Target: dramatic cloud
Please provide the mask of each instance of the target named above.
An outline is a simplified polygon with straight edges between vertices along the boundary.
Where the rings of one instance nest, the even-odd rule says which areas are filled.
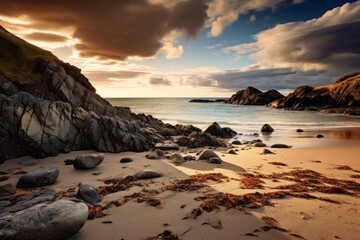
[[[149,82],[152,85],[161,85],[170,86],[172,85],[170,80],[165,77],[154,77],[150,79]]]
[[[78,39],[79,43],[75,45],[76,50],[80,51],[81,56],[88,57],[98,57],[103,59],[107,58],[119,60],[124,60],[130,56],[151,57],[162,47],[162,39],[174,30],[179,31],[184,31],[189,38],[195,37],[198,30],[202,28],[207,18],[206,12],[208,7],[204,0],[191,1],[193,0],[179,1],[172,5],[152,4],[145,0],[110,0],[100,4],[97,0],[81,1],[59,0],[47,1],[35,0],[31,1],[25,0],[0,0],[0,15],[8,19],[13,18],[21,18],[26,16],[26,21],[17,24],[17,27],[25,27],[28,29],[55,30],[67,28],[68,29],[73,29],[72,37]],[[180,54],[181,48],[177,46],[177,52],[169,55],[169,58]]]
[[[248,13],[251,10],[260,11],[269,8],[276,8],[281,2],[285,2],[285,0],[241,0],[243,1],[235,0],[213,0],[209,5],[208,15],[210,20],[209,19],[211,29],[209,35],[215,37],[219,36],[223,31],[224,28],[230,25],[238,19],[239,15]]]
[[[350,72],[359,70],[360,54],[360,21],[360,1],[343,5],[327,12],[323,16],[319,18],[303,22],[296,22],[278,25],[271,29],[261,32],[255,36],[258,52],[252,56],[260,65],[271,67],[289,68],[301,70],[325,70],[341,74],[345,74]],[[247,44],[238,45],[224,50],[231,50],[241,55],[255,50]]]
[[[208,77],[218,82],[217,83],[218,87],[228,89],[232,89],[235,91],[251,86],[264,90],[275,89],[293,89],[301,85],[309,85],[316,86],[330,84],[338,77],[334,77],[334,76],[323,71],[308,71],[304,72],[300,71],[295,71],[291,69],[287,68],[276,68],[274,69],[258,69],[236,70],[226,70],[220,73],[213,74]]]
[[[28,39],[37,41],[52,42],[65,42],[69,39],[66,37],[51,33],[37,32],[32,32],[34,33],[27,34],[26,37]]]

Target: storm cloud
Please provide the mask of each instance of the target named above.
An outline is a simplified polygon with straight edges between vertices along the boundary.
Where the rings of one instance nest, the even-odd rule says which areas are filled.
[[[253,49],[248,49],[249,44],[243,44],[225,49],[240,54],[245,54],[255,50],[258,51],[251,56],[256,60],[258,65],[277,68],[289,68],[306,71],[309,70],[326,70],[340,75],[359,70],[360,54],[360,21],[360,2],[347,3],[340,7],[335,8],[327,12],[322,16],[318,18],[303,22],[295,22],[278,25],[271,29],[260,32],[255,36],[256,42],[252,43]]]
[[[0,3],[0,15],[10,18],[19,18],[26,16],[26,24],[18,24],[18,27],[22,27],[28,29],[38,29],[51,31],[59,29],[72,29],[72,36],[80,41],[75,46],[82,56],[89,57],[97,57],[103,59],[125,60],[129,56],[149,57],[154,55],[162,46],[162,40],[165,36],[173,31],[183,31],[189,38],[194,37],[203,26],[207,18],[206,12],[208,7],[205,0],[191,1],[193,0],[180,1],[175,4],[170,6],[166,6],[162,4],[152,4],[145,0],[110,0],[100,4],[98,0],[81,1],[59,0],[44,1],[38,0],[31,1],[25,0],[2,0]]]

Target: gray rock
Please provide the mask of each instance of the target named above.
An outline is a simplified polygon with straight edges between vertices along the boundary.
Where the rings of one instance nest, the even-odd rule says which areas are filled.
[[[257,133],[253,133],[253,136],[259,136],[259,134]]]
[[[2,185],[0,187],[0,199],[2,199],[2,198],[14,195],[16,192],[16,190],[13,184],[9,183],[8,184]]]
[[[143,170],[136,173],[135,176],[138,179],[149,179],[161,177],[161,174],[155,171],[146,169],[147,170]]]
[[[262,155],[271,154],[275,154],[275,153],[267,149],[263,149],[262,154],[261,152]]]
[[[249,144],[249,141],[245,140],[241,142],[243,145]]]
[[[217,157],[213,157],[209,159],[208,158],[208,163],[217,164],[221,164],[222,162],[221,158]]]
[[[273,148],[290,148],[293,147],[285,144],[284,144],[274,144],[270,147]]]
[[[77,169],[91,169],[101,164],[104,158],[104,154],[102,153],[98,153],[94,154],[84,154],[77,157],[75,159],[73,163],[74,168]]]
[[[25,174],[21,176],[17,183],[16,187],[19,188],[33,188],[51,185],[55,183],[59,175],[59,171],[58,168],[54,167],[51,167],[47,168],[41,168]]]
[[[36,204],[43,203],[49,203],[55,201],[56,197],[56,194],[54,190],[48,189],[48,190],[40,192],[33,192],[29,194],[19,197],[19,201],[17,198],[16,200],[18,201],[13,202],[8,206],[6,208],[2,208],[0,211],[0,217],[5,216],[9,214],[29,208],[36,205]]]
[[[324,138],[324,135],[320,134],[316,135],[316,138]]]
[[[229,149],[229,151],[228,149],[226,153],[229,154],[237,155],[237,154],[233,149]]]
[[[223,138],[231,138],[237,135],[237,133],[233,130],[232,129],[227,127],[225,128],[221,128],[219,124],[215,122],[214,122],[207,127],[204,132],[212,135],[215,136]]]
[[[298,129],[297,128],[296,132],[300,133],[305,131],[302,129]]]
[[[73,202],[64,200],[59,200],[59,201],[48,203],[41,203],[19,211],[0,217],[0,239],[5,239],[23,240],[21,239],[34,240],[40,239],[65,240],[80,230],[85,223],[88,217],[88,208],[86,204]]]
[[[133,162],[133,158],[127,157],[125,157],[121,159],[120,162],[121,163],[126,163]]]
[[[177,153],[175,153],[171,155],[169,159],[170,160],[174,163],[174,164],[179,165],[183,164],[185,161],[186,160],[182,157],[183,156]]]
[[[73,165],[74,164],[74,160],[70,159],[65,159],[67,160],[64,160],[65,165]]]
[[[93,186],[86,184],[81,184],[78,190],[77,195],[80,198],[86,202],[92,204],[96,203],[101,202],[101,198],[97,191]]]
[[[265,143],[261,142],[257,142],[252,145],[255,147],[266,147],[267,145]]]
[[[233,145],[241,145],[241,141],[237,140],[235,140],[231,142]]]
[[[269,133],[274,132],[274,129],[268,124],[264,124],[261,129],[261,132],[265,132]]]
[[[215,152],[209,149],[206,149],[202,151],[199,155],[198,160],[208,160],[213,157],[219,157]]]
[[[25,166],[32,166],[36,165],[39,161],[40,160],[32,159],[30,160],[24,160],[19,162],[20,165]]]

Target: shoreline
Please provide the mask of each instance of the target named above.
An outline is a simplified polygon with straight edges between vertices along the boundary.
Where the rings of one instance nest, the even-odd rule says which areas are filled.
[[[74,158],[83,153],[92,153],[96,151],[78,151],[38,160],[34,166],[22,166],[18,162],[32,160],[29,156],[8,160],[1,166],[2,170],[8,172],[9,180],[3,181],[1,185],[8,183],[16,184],[20,172],[26,172],[42,167],[57,166],[61,173],[56,183],[48,188],[71,195],[68,189],[76,189],[79,183],[92,185],[96,187],[106,186],[103,180],[130,176],[143,169],[151,169],[161,173],[162,177],[151,180],[140,180],[133,186],[125,190],[105,195],[100,205],[104,206],[114,201],[119,201],[125,197],[145,191],[156,190],[157,194],[148,196],[161,202],[153,207],[147,201],[142,202],[137,198],[129,201],[118,207],[113,206],[103,211],[106,216],[86,221],[85,226],[70,240],[99,239],[149,239],[168,230],[182,239],[213,239],[248,239],[252,239],[255,235],[262,239],[321,239],[332,239],[336,237],[343,239],[353,239],[360,234],[360,221],[357,217],[360,211],[358,200],[360,189],[355,191],[355,195],[317,192],[303,192],[319,198],[328,198],[338,203],[292,196],[268,201],[274,206],[263,206],[259,208],[243,207],[227,209],[220,206],[210,212],[204,211],[195,218],[192,212],[202,204],[204,200],[194,200],[200,197],[223,194],[233,194],[237,196],[256,193],[265,194],[277,191],[286,192],[291,190],[278,190],[273,187],[292,184],[292,181],[268,178],[261,178],[262,183],[254,188],[244,188],[242,181],[249,180],[246,174],[258,174],[287,173],[293,171],[312,170],[327,178],[350,181],[360,184],[359,179],[351,176],[360,176],[360,162],[357,158],[360,154],[358,139],[346,140],[325,138],[321,139],[295,138],[287,140],[295,143],[292,149],[269,149],[276,154],[261,155],[262,148],[243,145],[235,146],[236,155],[226,153],[227,148],[216,148],[215,152],[223,159],[222,164],[212,164],[201,161],[190,161],[178,166],[166,159],[150,160],[145,158],[146,152],[105,153],[105,158],[102,164],[94,169],[80,171],[64,164],[64,160]],[[198,174],[203,177],[207,174],[220,174],[225,177],[218,182],[210,180],[203,181],[204,187],[193,191],[188,190],[181,192],[163,189],[175,184],[179,180],[185,179]],[[191,149],[181,148],[180,151],[167,151],[171,153],[189,154],[196,157],[195,152],[200,149]],[[118,163],[122,157],[132,157],[134,161],[126,164]],[[304,140],[312,142],[306,147],[300,147]],[[64,199],[74,199],[64,195]],[[286,165],[278,165],[274,163],[281,163]],[[240,140],[244,136],[238,136]]]

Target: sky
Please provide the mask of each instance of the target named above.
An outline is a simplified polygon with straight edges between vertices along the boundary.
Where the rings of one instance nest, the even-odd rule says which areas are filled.
[[[0,24],[11,32],[31,43],[51,51],[64,62],[68,62],[80,68],[102,97],[229,97],[234,93],[248,86],[252,86],[262,90],[276,89],[286,93],[301,85],[316,86],[330,84],[340,77],[360,70],[360,1],[324,0],[112,0],[103,1],[95,0],[80,1],[58,0],[0,0]]]

